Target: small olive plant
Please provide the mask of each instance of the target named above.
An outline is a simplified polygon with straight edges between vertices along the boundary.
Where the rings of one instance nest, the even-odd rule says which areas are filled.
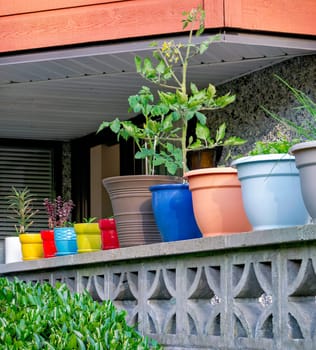
[[[211,37],[198,44],[193,43],[194,37],[199,37],[204,31],[205,12],[200,7],[184,13],[183,29],[190,28],[187,43],[178,43],[173,40],[164,42],[160,47],[156,42],[152,43],[153,51],[152,58],[142,58],[135,55],[135,63],[137,72],[148,81],[158,86],[158,98],[156,102],[152,92],[149,87],[143,86],[136,95],[130,96],[128,100],[131,111],[143,115],[145,119],[143,125],[139,126],[130,121],[121,121],[117,118],[110,122],[106,121],[101,123],[98,132],[108,127],[120,137],[126,140],[132,138],[139,149],[135,155],[135,159],[145,159],[146,169],[146,174],[155,174],[155,167],[164,166],[169,174],[173,175],[181,168],[183,172],[187,171],[187,160],[186,155],[188,149],[194,149],[213,148],[220,145],[227,146],[242,145],[245,141],[237,137],[231,137],[225,141],[226,124],[222,124],[217,132],[216,139],[211,139],[210,131],[206,124],[207,118],[202,112],[224,108],[235,101],[235,96],[228,93],[223,96],[216,96],[216,88],[212,84],[200,90],[194,82],[188,83],[188,69],[190,60],[197,55],[202,55],[213,41],[217,40],[217,36]],[[196,135],[187,141],[188,123],[193,118],[197,119]]]
[[[288,82],[277,75],[275,76],[290,92],[295,99],[298,105],[293,110],[299,111],[306,112],[308,117],[304,121],[301,125],[299,125],[286,118],[280,116],[270,111],[263,106],[260,107],[266,112],[266,114],[282,124],[297,134],[301,140],[316,140],[316,103],[308,96],[302,91],[290,85]],[[301,141],[297,139],[296,141]]]
[[[18,223],[14,225],[17,234],[22,234],[26,233],[33,224],[34,223],[33,218],[39,212],[32,207],[36,199],[27,187],[22,189],[18,189],[12,185],[11,190],[11,194],[6,197],[8,200],[9,205],[8,210],[12,211],[12,215],[7,217],[11,219]]]
[[[62,227],[71,226],[70,220],[72,209],[74,208],[74,204],[72,200],[63,200],[61,196],[57,196],[52,202],[47,198],[45,198],[43,203],[45,207],[48,218],[48,225],[49,229],[53,229],[55,227]]]

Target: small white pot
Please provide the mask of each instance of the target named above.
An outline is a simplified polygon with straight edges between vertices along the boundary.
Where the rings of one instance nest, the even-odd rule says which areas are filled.
[[[22,256],[21,244],[18,236],[13,236],[15,237],[5,237],[5,264],[10,263],[23,261]]]

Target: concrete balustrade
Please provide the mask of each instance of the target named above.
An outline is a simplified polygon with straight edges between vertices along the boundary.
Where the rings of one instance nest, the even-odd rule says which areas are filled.
[[[24,262],[0,265],[0,274],[9,278],[17,277],[24,280],[47,282],[54,284],[58,281],[66,283],[73,292],[80,292],[87,289],[96,301],[111,299],[117,307],[127,310],[129,323],[136,324],[141,333],[156,339],[168,349],[263,349],[267,350],[316,349],[316,224],[285,229],[262,231],[184,241],[157,244]]]

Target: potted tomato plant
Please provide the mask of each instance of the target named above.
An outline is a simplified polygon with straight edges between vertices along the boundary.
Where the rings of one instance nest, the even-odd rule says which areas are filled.
[[[149,87],[143,86],[138,94],[129,97],[130,108],[133,112],[142,114],[145,122],[139,126],[130,121],[121,121],[117,119],[103,122],[99,130],[108,127],[120,137],[127,139],[132,138],[137,146],[139,151],[135,154],[136,158],[145,160],[146,168],[148,173],[154,174],[156,169],[163,167],[170,175],[181,175],[180,179],[172,182],[181,182],[170,186],[170,179],[166,179],[165,183],[153,184],[149,187],[152,192],[152,203],[160,205],[158,209],[153,208],[155,218],[162,236],[167,238],[168,234],[162,233],[163,229],[161,224],[166,218],[159,219],[161,208],[170,207],[169,216],[178,217],[182,214],[183,223],[189,217],[192,224],[182,226],[188,228],[188,232],[182,236],[176,235],[177,239],[183,239],[200,237],[201,233],[196,224],[192,208],[192,200],[188,185],[182,176],[187,170],[187,153],[189,149],[205,148],[199,137],[208,130],[206,117],[203,112],[224,108],[235,100],[235,96],[228,93],[223,96],[217,96],[215,86],[210,84],[205,88],[200,89],[192,82],[188,82],[188,68],[189,62],[194,56],[203,54],[211,43],[216,37],[206,39],[199,44],[193,42],[194,36],[198,37],[204,32],[204,21],[205,13],[200,7],[184,14],[183,30],[189,29],[188,41],[184,43],[177,43],[173,41],[166,41],[160,47],[153,42],[153,59],[135,56],[136,69],[145,79],[158,86],[157,99],[155,99],[153,94]],[[170,204],[161,204],[161,199],[167,200],[175,197],[169,195],[161,194],[160,189],[164,192],[171,190],[174,192],[176,188],[186,193],[183,199],[187,198],[191,203],[184,208],[178,208],[178,205]],[[224,144],[225,126],[223,125],[220,130],[218,139],[207,144],[207,148],[214,148]],[[188,141],[188,126],[190,120],[197,120],[196,136]],[[122,196],[121,187],[117,185],[118,193],[109,197],[116,197],[124,203],[129,196]],[[243,143],[243,140],[232,137],[225,145],[234,145]],[[118,235],[120,236],[121,216],[116,214],[112,201],[114,215],[117,220]],[[108,191],[108,184],[113,179],[105,179],[103,182]],[[175,232],[176,228],[171,225],[163,225]],[[130,230],[132,226],[127,226],[126,223],[122,224]],[[176,200],[179,205],[185,200]],[[148,182],[143,190],[147,191]],[[124,246],[125,242],[119,237]],[[131,189],[136,193],[135,188]]]

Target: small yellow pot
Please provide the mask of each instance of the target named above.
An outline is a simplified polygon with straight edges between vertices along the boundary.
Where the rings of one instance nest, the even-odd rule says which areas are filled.
[[[74,227],[76,234],[78,250],[78,253],[83,253],[96,251],[101,250],[101,231],[100,231],[98,223],[77,223],[79,224],[74,224]]]
[[[20,240],[22,248],[22,254],[23,260],[34,260],[39,259],[44,257],[42,239],[40,233],[25,233],[19,235]]]

